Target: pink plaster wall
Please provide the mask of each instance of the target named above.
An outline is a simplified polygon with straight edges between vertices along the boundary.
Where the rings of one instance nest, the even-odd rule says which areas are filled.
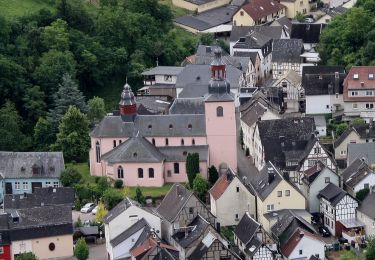
[[[237,163],[236,130],[235,111],[235,107],[234,102],[205,102],[206,124],[207,142],[209,146],[210,165],[214,165],[219,169],[220,164],[224,162],[225,163],[236,172],[237,170]],[[218,106],[223,106],[223,117],[217,117],[216,110]]]
[[[165,162],[164,165],[164,171],[165,181],[169,183],[173,183],[188,182],[188,180],[186,172],[186,163],[184,162],[178,162],[179,164],[179,170],[180,170],[179,174],[175,174],[174,171],[174,162]],[[203,176],[203,177],[207,178],[207,171],[208,167],[206,162],[200,162],[200,172]],[[168,170],[172,171],[171,172],[171,177],[168,177]]]

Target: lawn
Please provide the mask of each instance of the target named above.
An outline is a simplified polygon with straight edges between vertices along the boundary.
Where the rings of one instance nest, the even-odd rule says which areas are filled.
[[[178,17],[188,14],[190,11],[173,5],[172,0],[160,0],[159,2],[162,4],[169,6],[171,10],[173,15],[175,18]]]
[[[50,10],[51,10],[55,9],[53,8],[55,1],[53,0],[0,0],[0,13],[5,15],[6,18],[16,17],[24,15],[33,13],[38,11],[41,9],[46,8]]]

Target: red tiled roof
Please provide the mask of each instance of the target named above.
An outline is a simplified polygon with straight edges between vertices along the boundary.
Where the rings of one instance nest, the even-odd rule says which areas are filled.
[[[305,230],[298,228],[285,244],[281,249],[282,254],[286,257],[289,257],[290,255],[298,244],[303,236],[304,238],[305,236],[315,240],[323,242],[319,237]],[[301,238],[301,234],[303,234],[303,235]]]
[[[247,4],[242,7],[243,10],[255,21],[256,21],[271,14],[275,13],[279,11],[284,8],[286,7],[276,1],[271,0],[250,0]]]
[[[135,248],[130,252],[133,257],[137,257],[143,254],[148,252],[153,249],[157,246],[157,242],[154,239],[150,238],[148,239],[146,239],[142,244]],[[178,250],[174,247],[167,244],[161,243],[160,242],[160,247],[163,248],[176,251]]]
[[[233,180],[234,176],[231,178],[229,180],[226,173],[219,178],[209,192],[215,200],[219,199],[221,196],[225,191],[231,182]]]
[[[375,96],[371,96],[367,97],[366,96],[358,97],[353,97],[348,95],[349,90],[375,90],[375,66],[353,66],[350,70],[343,83],[344,87],[344,101],[375,101]],[[369,74],[373,74],[373,79],[369,79]],[[358,74],[358,78],[355,79],[353,75]]]

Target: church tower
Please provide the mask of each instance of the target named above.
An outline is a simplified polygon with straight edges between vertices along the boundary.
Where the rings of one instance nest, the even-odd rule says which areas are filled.
[[[137,108],[133,92],[132,92],[131,88],[127,82],[125,84],[121,95],[121,99],[119,103],[120,114],[123,121],[128,122],[133,122],[137,114]]]
[[[230,92],[230,85],[226,78],[226,66],[222,60],[220,48],[214,51],[215,56],[211,64],[211,79],[208,86],[208,93],[205,99],[205,112],[206,126],[207,142],[209,146],[209,154],[210,164],[213,165],[222,172],[229,167],[237,173],[237,141],[236,128],[235,107],[234,98]]]

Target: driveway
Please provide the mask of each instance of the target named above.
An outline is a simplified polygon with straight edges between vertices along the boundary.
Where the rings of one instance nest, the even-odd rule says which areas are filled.
[[[78,211],[73,210],[72,213],[73,223],[75,223],[78,219],[79,218],[81,219],[82,223],[87,220],[91,221],[95,220],[95,215],[94,215],[91,213],[82,213]]]

